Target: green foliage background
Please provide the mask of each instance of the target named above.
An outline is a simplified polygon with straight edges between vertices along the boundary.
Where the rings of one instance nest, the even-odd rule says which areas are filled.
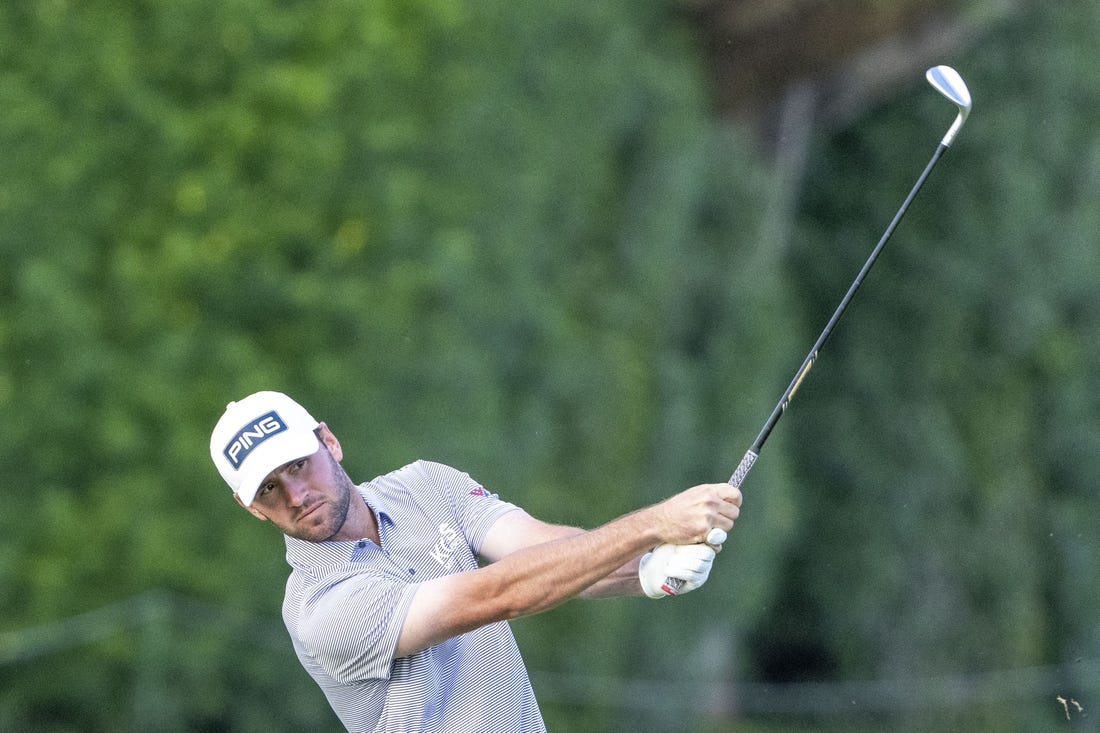
[[[919,80],[842,132],[815,138],[791,222],[774,221],[782,181],[755,135],[715,120],[698,42],[666,2],[459,3],[448,0],[310,3],[25,0],[0,7],[0,394],[5,505],[0,518],[0,730],[330,730],[338,723],[293,656],[277,615],[286,571],[279,536],[235,507],[207,458],[208,432],[226,402],[261,387],[292,392],[341,436],[351,476],[365,479],[420,456],[453,463],[545,519],[591,526],[694,483],[727,477],[954,114]],[[970,82],[976,111],[892,242],[747,484],[745,514],[705,590],[674,602],[582,601],[515,624],[551,730],[778,730],[782,725],[997,730],[1065,723],[1054,696],[1097,699],[1097,500],[1100,366],[1098,209],[1100,75],[1090,61],[1100,10],[1080,0],[1020,12],[950,60]],[[906,680],[909,693],[880,708],[784,710],[780,683]],[[935,692],[936,680],[993,680],[964,702]],[[1024,687],[996,675],[1031,670]],[[766,236],[791,226],[789,242]]]

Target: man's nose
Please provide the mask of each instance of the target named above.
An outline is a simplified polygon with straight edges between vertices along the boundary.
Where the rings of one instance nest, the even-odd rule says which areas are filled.
[[[297,477],[291,476],[284,477],[284,490],[288,503],[292,506],[301,506],[305,501],[309,493],[308,483]]]

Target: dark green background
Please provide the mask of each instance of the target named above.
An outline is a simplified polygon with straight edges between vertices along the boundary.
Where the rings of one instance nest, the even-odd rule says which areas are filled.
[[[271,0],[19,0],[0,7],[0,472],[0,729],[50,731],[183,730],[219,731],[338,730],[337,721],[293,655],[278,614],[286,571],[279,534],[238,510],[207,457],[208,432],[227,401],[264,387],[293,393],[342,438],[350,475],[361,481],[419,457],[452,463],[543,519],[592,526],[692,484],[727,478],[956,113],[917,76],[842,129],[814,131],[805,167],[793,182],[755,131],[715,115],[704,58],[692,28],[667,2],[275,2]],[[948,59],[970,83],[975,112],[923,190],[746,483],[744,514],[704,590],[681,599],[578,602],[515,624],[550,730],[1028,730],[1084,727],[1099,712],[1098,539],[1100,320],[1100,69],[1094,60],[1100,8],[1073,0],[1019,9]]]

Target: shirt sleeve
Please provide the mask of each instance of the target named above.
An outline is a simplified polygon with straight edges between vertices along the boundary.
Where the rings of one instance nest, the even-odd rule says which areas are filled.
[[[448,502],[464,534],[468,545],[475,554],[480,553],[482,543],[486,534],[493,524],[503,515],[518,508],[515,504],[500,499],[498,495],[489,491],[468,474],[445,465],[428,461],[420,461],[430,482],[438,487],[443,498]]]
[[[338,681],[345,684],[371,679],[388,679],[403,624],[418,586],[375,572],[356,573],[352,572],[337,577],[323,584],[305,602],[306,608],[299,625],[299,637],[305,649],[328,674]]]

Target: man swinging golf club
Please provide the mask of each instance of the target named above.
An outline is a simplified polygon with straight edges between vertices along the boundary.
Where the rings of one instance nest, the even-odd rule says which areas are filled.
[[[290,573],[282,613],[296,653],[346,727],[354,731],[545,731],[545,727],[508,620],[545,611],[573,598],[645,594],[653,598],[686,593],[706,582],[717,549],[702,542],[706,536],[723,538],[740,513],[741,493],[728,483],[700,485],[589,531],[546,523],[488,491],[467,474],[437,463],[419,461],[356,486],[341,466],[344,450],[333,432],[292,399],[278,392],[259,392],[229,404],[211,435],[211,457],[241,506],[284,532]],[[666,579],[680,581],[676,589]]]
[[[742,485],[765,442],[914,197],[967,118],[972,102],[963,79],[951,67],[939,66],[927,71],[928,82],[959,109],[955,120],[728,483],[697,486],[590,531],[547,524],[491,494],[465,474],[440,464],[420,461],[355,487],[341,466],[342,449],[334,434],[286,395],[264,391],[229,405],[211,436],[211,456],[241,505],[284,531],[291,572],[282,611],[297,654],[349,731],[545,731],[508,619],[541,612],[577,596],[593,597],[643,593],[656,598],[689,592],[706,582],[716,550],[739,515]]]

